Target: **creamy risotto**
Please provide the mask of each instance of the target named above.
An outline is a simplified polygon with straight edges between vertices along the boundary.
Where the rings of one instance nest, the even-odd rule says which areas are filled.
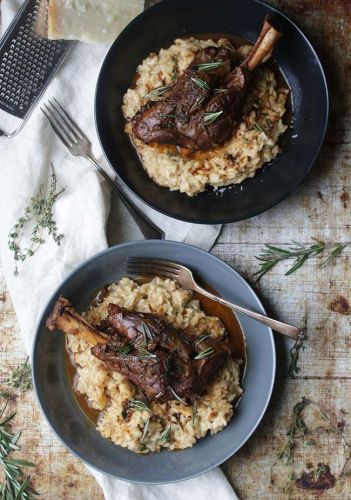
[[[208,185],[216,188],[230,184],[238,184],[248,177],[253,177],[258,168],[276,157],[279,152],[278,139],[287,128],[282,119],[286,111],[288,92],[287,88],[279,88],[274,73],[264,66],[255,70],[251,87],[246,97],[241,121],[231,139],[222,146],[210,151],[186,155],[173,147],[156,147],[145,144],[133,136],[129,119],[149,100],[148,93],[158,87],[170,84],[183,73],[199,49],[209,46],[223,46],[234,51],[227,39],[221,39],[217,41],[190,39],[177,39],[170,48],[161,50],[158,54],[152,54],[144,60],[137,70],[138,76],[135,87],[129,89],[124,97],[122,110],[127,121],[126,129],[137,149],[146,172],[158,184],[193,196],[205,190]],[[244,46],[234,52],[239,62],[249,53],[251,46]]]
[[[217,377],[197,403],[196,408],[174,399],[165,403],[153,402],[149,404],[149,410],[128,411],[128,417],[125,410],[128,404],[136,395],[136,387],[120,374],[105,367],[104,363],[91,354],[91,345],[73,335],[68,335],[67,345],[73,356],[77,369],[75,390],[86,396],[91,406],[101,412],[97,425],[98,432],[118,445],[140,453],[154,452],[166,448],[173,450],[182,449],[193,446],[197,439],[203,437],[208,433],[214,434],[220,431],[226,426],[233,414],[233,403],[242,393],[239,382],[241,360],[233,360],[219,370]],[[107,316],[107,307],[110,302],[138,312],[151,312],[161,316],[176,328],[186,329],[197,337],[209,333],[216,339],[224,335],[224,326],[217,317],[208,316],[202,311],[198,300],[194,299],[191,291],[184,290],[173,280],[154,278],[151,282],[140,285],[128,278],[123,278],[119,283],[110,285],[102,301],[98,305],[94,304],[84,316],[92,324],[97,324]]]

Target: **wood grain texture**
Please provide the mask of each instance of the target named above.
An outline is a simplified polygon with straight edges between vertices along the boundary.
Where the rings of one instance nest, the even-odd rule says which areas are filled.
[[[212,252],[234,267],[250,281],[262,299],[268,311],[277,318],[299,324],[306,308],[308,340],[300,358],[301,371],[296,379],[287,379],[288,353],[292,343],[276,335],[278,358],[278,374],[272,401],[262,422],[252,438],[223,468],[242,499],[308,499],[317,497],[323,499],[351,499],[351,463],[343,477],[339,477],[345,458],[341,429],[347,440],[351,441],[351,380],[350,361],[351,331],[349,310],[346,304],[351,302],[350,246],[332,266],[318,270],[318,259],[311,260],[296,273],[288,277],[283,276],[286,265],[282,263],[255,285],[251,276],[258,266],[255,256],[259,253],[264,243],[286,245],[293,239],[308,243],[313,237],[328,241],[351,241],[349,168],[351,156],[351,63],[350,49],[351,29],[351,2],[347,0],[271,0],[269,3],[281,9],[297,22],[314,45],[326,71],[331,99],[330,122],[325,144],[311,173],[302,185],[286,200],[268,212],[249,220],[226,226]],[[16,426],[24,431],[21,440],[24,455],[38,464],[34,477],[34,484],[44,499],[102,499],[100,489],[81,463],[69,453],[53,435],[40,415],[33,392],[18,397]],[[0,381],[4,381],[9,373],[24,359],[25,355],[17,328],[15,315],[4,284],[0,277],[0,327],[1,341],[0,364]],[[311,405],[306,410],[305,419],[311,432],[312,445],[304,447],[300,440],[294,452],[293,478],[287,490],[288,470],[276,458],[284,444],[293,406],[304,396],[317,402],[330,418],[326,420],[317,406]],[[336,481],[332,488],[320,491],[301,489],[295,482],[301,475],[317,469],[319,462],[328,465]]]

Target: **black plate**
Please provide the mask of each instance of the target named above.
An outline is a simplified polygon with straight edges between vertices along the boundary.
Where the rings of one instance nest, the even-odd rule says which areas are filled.
[[[96,123],[101,145],[111,165],[125,185],[141,199],[156,210],[181,220],[200,223],[216,223],[233,222],[254,216],[274,206],[294,190],[310,170],[322,143],[326,129],[328,114],[328,93],[325,77],[319,60],[311,44],[295,24],[276,10],[258,0],[164,0],[140,15],[126,27],[111,47],[102,66],[97,85],[95,104]],[[184,194],[161,187],[151,180],[143,169],[136,152],[124,130],[124,120],[121,108],[123,96],[130,85],[138,65],[151,53],[170,46],[175,38],[204,33],[229,33],[255,42],[265,16],[273,12],[278,16],[283,35],[274,52],[274,57],[291,89],[293,113],[292,123],[284,136],[284,147],[282,153],[273,161],[258,171],[254,178],[245,180],[240,186],[230,186],[217,192],[211,189],[192,198]]]

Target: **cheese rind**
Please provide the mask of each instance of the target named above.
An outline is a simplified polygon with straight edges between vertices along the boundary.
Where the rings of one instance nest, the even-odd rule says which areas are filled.
[[[129,22],[142,12],[144,5],[144,0],[49,0],[48,9],[48,39],[65,39],[78,40],[93,43],[108,43],[113,41]]]

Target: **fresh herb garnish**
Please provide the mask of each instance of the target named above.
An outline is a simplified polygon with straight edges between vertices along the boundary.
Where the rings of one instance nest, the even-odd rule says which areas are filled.
[[[201,335],[195,343],[198,345],[206,339],[209,338],[211,338],[211,334],[203,334],[205,335]]]
[[[205,98],[204,95],[198,95],[194,103],[190,109],[190,113],[191,112],[198,107],[203,103]]]
[[[196,424],[195,423],[196,418],[197,414],[197,402],[196,399],[193,403],[192,408],[192,425]]]
[[[255,121],[254,121],[252,125],[254,129],[261,133],[265,133],[264,131],[259,124]]]
[[[153,334],[146,323],[144,322],[141,323],[141,328],[142,332],[145,337],[146,341],[152,341],[154,340],[154,336]]]
[[[191,80],[199,87],[205,90],[209,90],[211,89],[207,82],[201,79],[196,77],[192,77]]]
[[[294,378],[298,374],[300,370],[298,363],[300,351],[305,349],[304,342],[307,338],[306,332],[307,324],[307,313],[305,312],[302,322],[301,326],[301,330],[303,333],[295,342],[290,351],[290,362],[287,373],[290,378]]]
[[[204,121],[207,125],[212,123],[219,118],[219,117],[223,112],[224,111],[220,111],[216,112],[208,112],[204,113]]]
[[[23,364],[18,365],[16,369],[12,373],[7,381],[7,386],[11,389],[15,389],[15,390],[19,389],[20,391],[25,392],[31,389],[32,385],[31,369],[28,356]]]
[[[224,64],[224,61],[218,61],[216,62],[208,63],[204,63],[198,64],[198,69],[200,69],[202,71],[210,71],[219,67]]]
[[[164,443],[164,442],[168,442],[170,439],[171,428],[171,424],[168,424],[164,429],[160,435],[159,440],[160,441]]]
[[[227,92],[227,89],[219,88],[215,88],[214,91],[216,93],[220,93]]]
[[[210,347],[206,349],[197,354],[198,355],[193,358],[197,360],[208,358],[207,357],[209,356],[214,352],[213,348]]]
[[[144,443],[145,438],[147,433],[150,421],[150,417],[148,417],[144,425],[142,436],[140,442],[140,443]]]
[[[151,412],[151,410],[148,405],[144,401],[137,399],[132,399],[130,400],[129,401],[129,407],[131,410],[138,411],[146,411]]]
[[[291,274],[301,267],[308,258],[317,256],[322,253],[328,248],[333,248],[325,260],[323,260],[319,267],[324,267],[340,254],[350,243],[345,243],[329,244],[316,240],[316,243],[309,245],[303,244],[293,241],[293,245],[286,249],[267,244],[265,245],[262,253],[256,257],[260,262],[261,260],[260,268],[254,275],[257,281],[280,262],[284,260],[294,259],[296,261],[285,274],[286,276]]]
[[[127,346],[120,347],[116,349],[117,350],[115,351],[124,356],[127,356],[132,351],[133,347],[132,345],[125,345]]]
[[[284,465],[291,465],[293,458],[292,454],[293,450],[296,446],[296,439],[301,437],[306,445],[310,444],[306,438],[308,431],[307,427],[302,417],[304,409],[309,405],[310,401],[303,397],[301,401],[294,405],[289,429],[287,433],[287,439],[283,449],[278,455],[278,458],[283,461]]]
[[[16,414],[14,413],[6,417],[0,423],[0,465],[4,473],[4,480],[0,485],[0,498],[6,500],[30,500],[32,496],[37,494],[30,486],[30,476],[25,478],[22,467],[36,467],[33,463],[28,461],[13,458],[9,455],[20,448],[17,444],[21,434],[20,432],[13,433],[10,427],[10,423]],[[3,417],[8,405],[8,400],[0,413],[0,419]]]
[[[157,97],[164,94],[174,86],[173,82],[172,84],[166,85],[161,86],[156,88],[149,92],[150,93],[145,94],[144,98],[148,98]]]
[[[173,389],[170,385],[170,389],[175,398],[180,402],[185,405],[187,405],[186,401],[179,396]]]
[[[40,185],[37,195],[32,197],[29,205],[25,208],[24,215],[19,218],[9,233],[8,238],[8,247],[13,253],[15,264],[14,275],[18,275],[18,261],[22,262],[35,254],[38,250],[45,242],[44,235],[45,230],[60,247],[63,234],[59,234],[56,222],[53,215],[53,207],[57,198],[64,190],[57,191],[57,181],[53,165],[51,165],[51,171],[49,191],[46,196],[44,183]],[[25,227],[31,223],[35,223],[31,233],[30,243],[29,246],[21,246],[21,242],[24,232]]]
[[[146,359],[157,358],[157,355],[150,352],[146,349],[140,349],[138,353],[139,357],[142,359]]]

